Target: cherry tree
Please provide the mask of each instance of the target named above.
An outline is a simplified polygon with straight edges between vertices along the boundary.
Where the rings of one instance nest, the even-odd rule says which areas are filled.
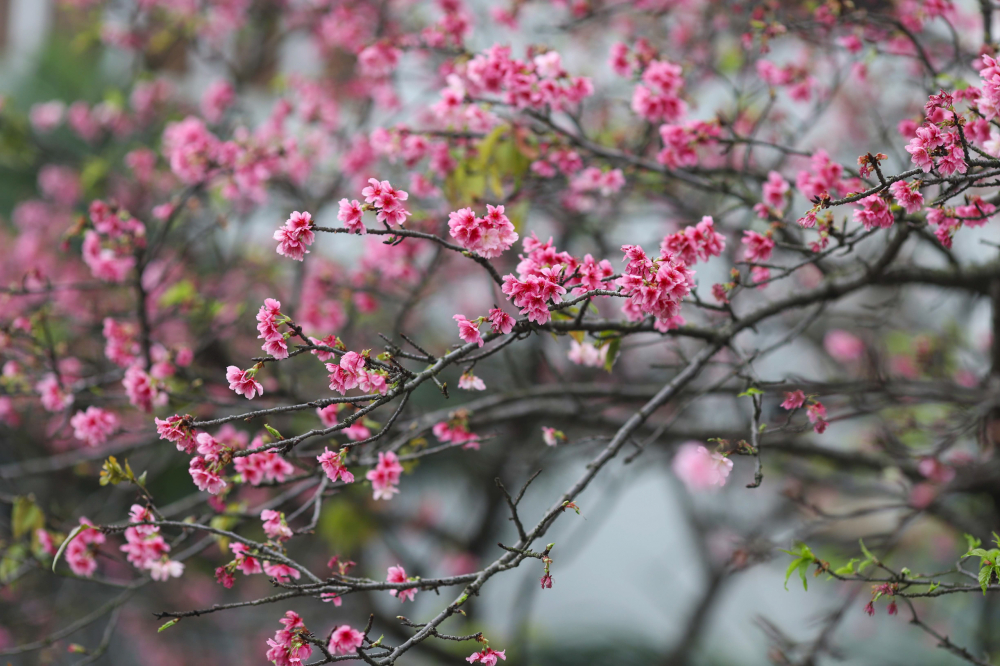
[[[596,489],[603,478],[655,470],[670,478],[701,565],[701,591],[659,663],[686,664],[719,632],[710,615],[729,585],[774,568],[790,582],[839,594],[832,609],[805,638],[758,617],[773,664],[817,664],[853,648],[837,628],[880,613],[909,621],[877,626],[909,642],[923,636],[956,663],[992,664],[1000,573],[1000,466],[1000,266],[990,225],[1000,203],[1000,80],[993,3],[926,0],[735,3],[712,0],[517,0],[476,4],[455,0],[62,0],[59,42],[28,83],[62,70],[63,91],[9,93],[0,112],[0,158],[10,181],[0,233],[0,500],[6,507],[1,547],[0,655],[85,664],[134,649],[141,664],[244,656],[248,663],[518,662],[527,651],[529,624],[502,632],[488,622],[493,591],[529,570],[533,594],[560,595],[560,563],[577,555],[567,530],[595,531],[612,498]],[[615,596],[636,573],[625,548],[593,587]],[[238,623],[264,613],[268,637],[240,631]],[[670,598],[670,569],[645,585]]]

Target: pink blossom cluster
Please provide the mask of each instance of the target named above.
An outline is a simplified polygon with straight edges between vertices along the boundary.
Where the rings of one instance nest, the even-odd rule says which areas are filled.
[[[815,78],[809,74],[809,69],[800,65],[789,64],[783,67],[779,67],[769,60],[762,59],[757,61],[756,68],[759,77],[771,87],[786,87],[789,95],[795,101],[805,102],[811,100],[813,89],[816,84]]]
[[[204,432],[196,434],[196,449],[199,455],[192,458],[189,465],[189,473],[198,489],[214,495],[219,494],[228,485],[221,475],[225,467],[224,456],[229,454],[228,448],[209,434]]]
[[[796,188],[810,201],[829,196],[843,196],[849,192],[858,190],[862,187],[860,181],[856,179],[843,179],[844,170],[842,165],[832,161],[825,150],[821,149],[815,152],[810,160],[811,170],[800,170],[796,177]]]
[[[919,167],[925,172],[929,172],[936,167],[943,175],[950,175],[956,173],[965,173],[967,169],[960,135],[955,131],[943,131],[935,124],[926,124],[917,129],[914,136],[905,148],[911,155],[911,160],[915,166]]]
[[[400,226],[404,225],[407,217],[412,214],[402,205],[409,197],[406,191],[394,188],[387,180],[380,181],[375,177],[368,180],[369,185],[363,189],[361,193],[365,200],[376,212],[377,220],[389,226],[395,225]]]
[[[605,363],[608,351],[608,346],[604,345],[599,347],[589,343],[571,340],[568,355],[569,360],[575,364],[587,367],[602,367]]]
[[[278,541],[284,541],[290,539],[294,534],[287,524],[284,513],[268,509],[264,509],[261,513],[260,517],[263,522],[263,528],[265,533],[268,538]]]
[[[689,266],[693,265],[699,261],[707,261],[709,257],[720,256],[725,247],[725,236],[715,231],[713,217],[706,216],[694,226],[687,226],[683,230],[667,236],[662,240],[660,248],[661,255],[673,255],[680,261]]]
[[[450,235],[458,241],[459,245],[488,259],[498,257],[518,240],[518,236],[511,221],[504,213],[504,205],[494,206],[487,204],[487,215],[478,218],[471,208],[464,208],[449,214],[449,223]]]
[[[888,228],[892,226],[894,222],[894,217],[887,201],[880,194],[874,194],[859,200],[860,208],[854,210],[854,217],[855,221],[862,223],[866,230],[870,230],[874,228]]]
[[[554,51],[538,54],[529,62],[511,58],[510,46],[495,45],[471,59],[460,74],[466,91],[473,97],[480,97],[487,93],[501,96],[500,100],[519,109],[528,108],[542,110],[547,106],[557,110],[570,108],[593,94],[593,85],[590,79],[585,77],[572,77],[563,70],[560,55]]]
[[[120,367],[126,368],[138,362],[141,351],[140,345],[136,337],[137,333],[136,326],[130,323],[121,323],[110,317],[106,317],[103,322],[103,335],[105,339],[105,356],[111,361]]]
[[[648,315],[655,317],[657,330],[666,330],[676,327],[683,321],[680,317],[681,300],[690,293],[694,283],[694,274],[685,263],[668,251],[662,252],[658,259],[650,259],[639,246],[625,245],[622,250],[628,263],[623,275],[616,282],[622,292],[628,299],[622,309],[627,319],[637,321]]]
[[[790,188],[789,184],[778,171],[769,171],[768,180],[762,185],[762,202],[755,205],[754,209],[762,220],[771,217],[778,219],[782,218]]]
[[[366,473],[366,479],[372,483],[374,500],[390,500],[399,490],[398,486],[403,469],[396,454],[391,452],[379,452],[377,466]]]
[[[267,298],[259,310],[256,316],[257,321],[258,339],[264,339],[262,349],[274,358],[279,360],[288,358],[287,336],[278,329],[282,324],[290,322],[288,318],[280,313],[281,303],[275,299]]]
[[[707,147],[715,145],[716,141],[721,135],[721,128],[717,122],[707,122],[698,120],[689,122],[685,124],[664,124],[660,126],[659,131],[663,146],[657,155],[658,162],[672,169],[697,166],[699,162],[698,147]]]
[[[467,413],[456,413],[455,417],[447,421],[439,422],[433,426],[432,431],[435,437],[442,443],[462,444],[464,449],[479,450],[479,436],[471,432],[468,428]]]
[[[138,409],[148,413],[159,407],[166,406],[169,396],[163,389],[162,382],[145,371],[138,365],[133,365],[126,369],[122,383],[130,403]]]
[[[724,486],[728,476],[733,467],[733,463],[728,457],[716,452],[711,452],[698,442],[688,442],[680,446],[672,461],[672,469],[674,473],[685,485],[692,492],[703,491],[718,486]]]
[[[684,83],[681,66],[668,61],[651,60],[641,75],[641,83],[635,87],[631,102],[631,108],[635,113],[651,122],[661,122],[672,123],[683,117],[687,110],[687,105],[679,96]]]
[[[326,368],[329,373],[329,388],[338,392],[343,395],[349,390],[356,387],[367,393],[378,393],[383,395],[387,393],[388,387],[384,371],[376,369],[366,369],[368,359],[360,354],[353,352],[346,352],[340,359],[339,364],[327,363]]]
[[[143,570],[148,570],[154,580],[165,581],[172,577],[180,577],[185,569],[183,563],[175,560],[170,560],[168,554],[171,549],[159,532],[160,528],[154,525],[137,525],[126,528],[124,535],[126,543],[119,548],[126,556],[127,561],[137,568]],[[130,522],[137,523],[154,521],[154,517],[148,508],[134,503],[130,512]]]
[[[93,525],[88,519],[81,517],[78,524],[90,527],[81,530],[67,545],[64,552],[65,559],[72,572],[77,576],[90,577],[94,574],[97,568],[97,564],[95,556],[97,547],[106,541],[105,535],[97,529]]]
[[[303,637],[308,631],[301,617],[293,611],[287,611],[284,618],[279,621],[284,627],[277,631],[273,639],[267,639],[268,648],[265,657],[277,666],[301,666],[312,653],[312,647]]]
[[[293,260],[302,261],[309,252],[306,248],[314,242],[315,234],[312,230],[313,224],[311,214],[307,212],[294,211],[282,226],[274,232],[273,239],[279,241],[276,252]]]
[[[74,396],[72,392],[67,391],[60,382],[59,378],[53,373],[48,373],[39,380],[35,385],[35,391],[40,395],[41,403],[44,409],[51,412],[57,412],[66,409],[74,403]],[[65,376],[62,380],[66,381]]]
[[[326,446],[324,452],[317,457],[317,460],[331,482],[335,482],[339,479],[346,483],[354,483],[354,477],[352,473],[348,471],[344,463],[347,452],[345,448],[336,453],[331,451]]]
[[[87,446],[95,447],[106,442],[109,436],[119,427],[118,417],[113,413],[95,406],[90,406],[84,411],[78,411],[70,420],[70,425],[74,430],[74,438],[83,441]]]
[[[282,483],[295,472],[295,467],[278,453],[273,450],[236,457],[233,466],[244,482],[254,486],[258,486],[265,482],[272,483]],[[255,439],[253,448],[263,444],[263,440]]]

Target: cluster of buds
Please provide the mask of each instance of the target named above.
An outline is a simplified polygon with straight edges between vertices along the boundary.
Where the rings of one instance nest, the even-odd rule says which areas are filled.
[[[874,603],[884,595],[886,595],[894,597],[898,589],[898,583],[885,583],[873,586],[872,599],[866,605],[864,610],[867,615],[872,616],[875,614]],[[898,608],[894,598],[887,607],[887,611],[889,615],[894,615],[898,613]]]

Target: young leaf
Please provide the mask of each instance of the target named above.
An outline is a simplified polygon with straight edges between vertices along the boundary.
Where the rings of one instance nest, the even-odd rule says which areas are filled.
[[[158,628],[158,633],[163,631],[173,626],[179,622],[181,618],[175,618],[168,621]]]
[[[59,547],[53,559],[52,566],[52,571],[55,572],[57,564],[61,556],[71,541],[81,532],[86,529],[95,529],[88,525],[82,524],[76,527],[67,537]]]

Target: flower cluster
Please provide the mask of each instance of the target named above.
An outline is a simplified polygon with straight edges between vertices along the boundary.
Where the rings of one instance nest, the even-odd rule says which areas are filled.
[[[324,453],[317,456],[317,460],[331,482],[335,482],[339,479],[346,483],[354,483],[354,476],[347,469],[344,463],[347,452],[345,448],[336,453],[331,451],[325,446]]]
[[[64,553],[65,559],[71,570],[76,576],[90,577],[95,573],[97,566],[95,556],[97,547],[106,541],[105,535],[97,529],[93,525],[88,519],[81,517],[78,524],[85,526],[67,545]]]
[[[628,262],[624,274],[615,282],[628,299],[622,309],[627,319],[634,321],[640,320],[647,314],[656,318],[656,326],[659,331],[677,327],[682,321],[680,317],[681,300],[690,293],[694,284],[693,273],[685,263],[668,251],[661,251],[659,259],[649,259],[640,246],[626,245],[621,247]]]
[[[258,322],[257,327],[259,334],[258,339],[264,339],[262,349],[276,359],[280,360],[289,357],[288,348],[286,340],[290,337],[291,333],[282,333],[278,328],[291,320],[280,312],[281,303],[275,299],[267,298],[256,316]]]
[[[514,230],[514,226],[505,214],[503,205],[493,206],[487,204],[487,215],[478,218],[471,208],[464,208],[449,214],[449,223],[450,235],[458,241],[459,245],[488,259],[498,257],[518,240],[518,235]]]
[[[74,430],[74,437],[82,441],[88,446],[94,447],[104,443],[111,434],[118,428],[119,422],[117,416],[113,413],[95,406],[91,406],[85,411],[79,411],[70,419],[70,424]]]
[[[395,453],[391,452],[379,452],[377,466],[366,473],[366,479],[372,483],[374,500],[390,500],[399,490],[398,486],[403,469]]]
[[[715,231],[713,217],[705,216],[697,225],[685,227],[682,231],[666,236],[663,240],[660,247],[661,255],[672,255],[685,264],[689,266],[693,265],[699,261],[707,261],[709,257],[720,256],[725,247],[725,236]]]
[[[277,631],[273,639],[268,639],[266,644],[270,647],[266,653],[266,658],[278,666],[300,666],[312,653],[312,646],[302,637],[309,632],[301,617],[293,611],[287,611],[284,618],[278,621],[285,627]]]
[[[390,583],[406,583],[417,579],[407,577],[405,570],[400,564],[389,568],[386,580]],[[397,598],[402,602],[408,601],[413,601],[418,590],[414,588],[406,589],[392,589],[388,591],[390,595]]]
[[[469,412],[463,408],[455,411],[447,421],[439,422],[433,426],[432,431],[435,436],[441,443],[462,444],[463,448],[478,450],[480,438],[469,430],[468,426]]]
[[[126,544],[119,549],[126,554],[126,559],[136,568],[149,571],[154,580],[164,581],[172,577],[180,577],[185,569],[181,562],[169,559],[170,547],[159,532],[160,528],[154,525],[135,525],[127,528],[124,533]],[[137,523],[150,522],[154,519],[149,509],[136,504],[131,507],[130,522]]]
[[[282,226],[274,232],[273,238],[280,242],[275,251],[279,254],[301,262],[309,252],[306,248],[314,242],[315,234],[312,228],[313,224],[310,213],[294,211]]]
[[[340,359],[338,364],[328,363],[324,365],[329,373],[329,388],[338,392],[343,395],[349,390],[356,387],[367,393],[377,393],[385,395],[388,389],[387,378],[385,371],[378,369],[365,369],[368,362],[367,356],[353,352],[346,352]]]

